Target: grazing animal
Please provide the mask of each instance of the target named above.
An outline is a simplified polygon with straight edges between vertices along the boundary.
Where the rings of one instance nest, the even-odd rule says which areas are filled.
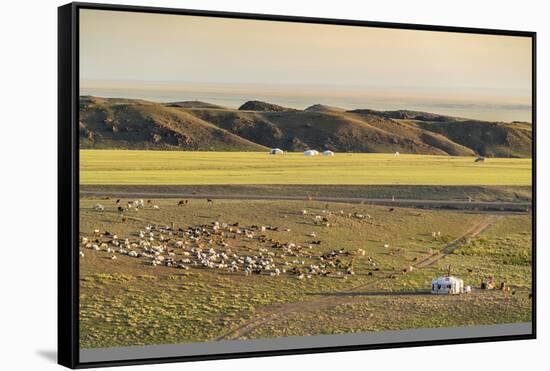
[[[187,199],[185,200],[181,200],[178,202],[178,206],[183,206],[188,204],[188,200]]]
[[[120,199],[117,199],[115,203],[117,206],[120,202]]]
[[[207,199],[207,204],[212,204],[215,202],[211,199]]]
[[[124,208],[120,206],[118,206],[118,208],[117,208],[119,213],[121,214],[124,213]]]
[[[93,207],[94,210],[97,211],[104,211],[105,207],[104,209],[104,206],[98,203],[99,204],[95,204]]]
[[[391,208],[387,211],[392,212],[394,211],[394,210],[393,206],[392,208]]]
[[[511,291],[509,286],[508,286],[503,282],[502,281],[500,288],[506,298],[509,296],[510,291]]]

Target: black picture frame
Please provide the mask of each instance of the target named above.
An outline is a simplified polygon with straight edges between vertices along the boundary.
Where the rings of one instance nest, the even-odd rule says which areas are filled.
[[[536,112],[536,32],[395,23],[274,15],[195,10],[76,2],[58,7],[58,363],[69,368],[81,368],[191,361],[331,352],[454,344],[536,339],[536,267],[536,212],[537,195],[536,188]],[[335,346],[320,348],[249,352],[200,356],[184,356],[114,361],[90,362],[82,363],[79,359],[79,253],[78,245],[79,227],[79,147],[78,143],[79,101],[79,13],[80,9],[86,9],[215,17],[338,25],[362,26],[395,29],[418,30],[529,37],[532,42],[532,129],[533,136],[532,157],[533,216],[532,233],[533,246],[532,255],[532,334],[467,338],[348,346]]]

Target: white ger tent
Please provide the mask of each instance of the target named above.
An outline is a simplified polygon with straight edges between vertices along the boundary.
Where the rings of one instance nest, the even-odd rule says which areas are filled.
[[[334,156],[334,152],[329,150],[325,150],[323,153],[323,156]]]
[[[319,154],[320,153],[316,150],[306,150],[304,153],[305,156],[318,156]]]
[[[462,279],[452,276],[443,276],[445,277],[440,277],[436,279],[432,280],[432,284],[431,293],[434,294],[461,294],[464,290],[464,284]]]
[[[269,153],[269,154],[274,155],[280,155],[284,153],[283,150],[282,150],[278,148],[272,148]]]

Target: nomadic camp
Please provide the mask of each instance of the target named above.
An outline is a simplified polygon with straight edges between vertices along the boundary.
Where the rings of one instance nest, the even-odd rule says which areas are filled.
[[[464,284],[462,279],[452,276],[443,276],[445,277],[440,277],[436,279],[432,280],[432,284],[431,293],[434,294],[459,294],[464,292]]]
[[[272,148],[269,152],[269,154],[274,155],[279,155],[284,154],[283,150],[282,150],[278,148]]]
[[[320,153],[316,150],[306,150],[304,153],[305,156],[318,156],[319,154]]]
[[[334,152],[329,150],[325,150],[323,153],[323,156],[334,156]]]

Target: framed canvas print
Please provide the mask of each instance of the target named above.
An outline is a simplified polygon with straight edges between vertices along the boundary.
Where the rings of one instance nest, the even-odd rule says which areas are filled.
[[[535,338],[535,84],[535,32],[511,31],[79,3],[59,7],[59,363],[71,368],[444,344]]]

